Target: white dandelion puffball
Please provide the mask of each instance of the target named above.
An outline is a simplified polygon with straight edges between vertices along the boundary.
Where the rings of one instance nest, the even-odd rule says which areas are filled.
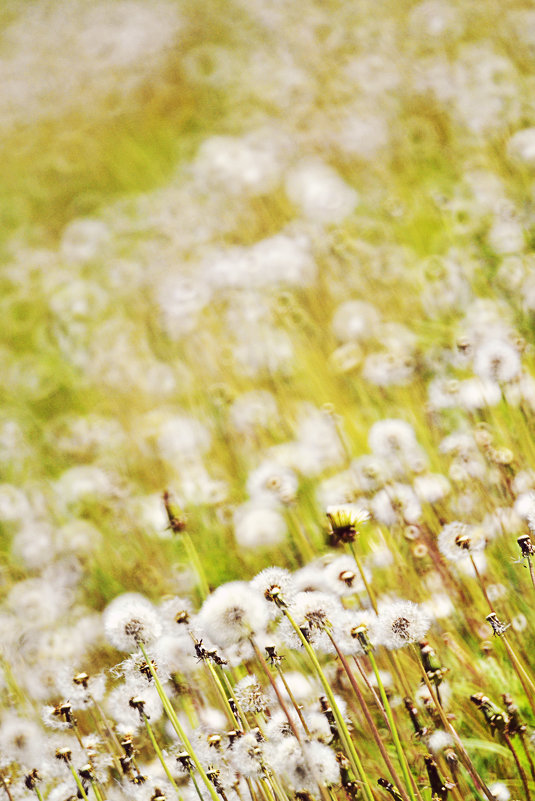
[[[521,371],[521,360],[516,348],[504,339],[489,339],[481,344],[474,354],[474,372],[482,379],[503,383],[513,380]]]
[[[137,593],[126,593],[114,599],[104,610],[104,627],[107,638],[111,644],[119,650],[130,651],[137,650],[139,644],[147,645],[162,634],[162,624],[157,611],[150,601],[142,595]]]
[[[507,146],[507,151],[510,158],[516,159],[529,166],[535,166],[535,127],[529,127],[516,132],[509,140]]]
[[[234,515],[234,532],[236,541],[242,548],[250,548],[273,547],[283,542],[286,538],[287,526],[285,518],[279,510],[265,503],[251,501],[243,504],[236,509]]]
[[[336,171],[326,164],[319,160],[306,159],[298,163],[288,174],[285,185],[286,192],[291,202],[295,204],[306,218],[322,223],[333,223],[340,222],[352,212],[358,203],[359,198],[357,192],[342,180]]]
[[[410,601],[398,601],[382,605],[379,610],[379,618],[377,624],[377,640],[391,650],[395,650],[406,646],[411,643],[417,642],[423,638],[429,628],[431,621],[427,613],[423,607]]]
[[[196,621],[198,625],[215,644],[223,648],[238,643],[264,631],[270,619],[270,610],[267,603],[258,592],[253,589],[246,581],[233,581],[218,587],[204,602]]]

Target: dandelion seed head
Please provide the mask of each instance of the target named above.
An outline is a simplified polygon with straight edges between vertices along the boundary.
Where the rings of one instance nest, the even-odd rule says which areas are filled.
[[[474,371],[482,380],[492,381],[500,384],[510,382],[521,372],[521,360],[517,349],[506,340],[498,339],[489,339],[481,344],[477,349],[474,355]]]
[[[246,712],[250,712],[255,713],[264,711],[269,704],[269,701],[256,677],[249,675],[240,680],[235,687],[235,691],[236,697],[242,708]]]
[[[331,592],[338,596],[348,596],[360,593],[365,590],[365,586],[354,558],[349,555],[343,555],[333,559],[326,564],[324,570],[326,585]],[[371,573],[365,567],[364,569],[367,580],[371,580]]]
[[[489,789],[493,797],[498,801],[510,801],[511,796],[511,792],[505,784],[501,782],[494,782],[489,785]]]
[[[396,483],[384,489],[378,491],[371,500],[370,509],[373,516],[379,522],[387,526],[393,526],[397,524],[414,524],[419,522],[422,512],[420,503],[412,487],[408,484]]]
[[[453,746],[454,742],[453,737],[447,732],[443,730],[437,729],[428,737],[426,742],[429,750],[434,754],[438,754],[446,748]]]
[[[234,531],[234,536],[239,546],[246,549],[263,548],[273,548],[285,541],[287,533],[287,525],[283,514],[273,505],[274,498],[266,500],[255,500],[247,501],[236,508],[233,515]]]
[[[228,752],[231,766],[239,773],[247,778],[257,779],[262,773],[263,749],[256,739],[255,735],[250,732],[246,732],[233,743]],[[248,711],[262,711],[259,709],[251,709]]]
[[[431,624],[430,618],[425,610],[421,605],[408,601],[398,601],[380,605],[376,633],[378,642],[384,645],[390,650],[395,650],[416,642],[424,638]]]
[[[374,647],[377,641],[378,623],[378,617],[373,611],[367,610],[344,609],[339,614],[333,624],[333,637],[341,651],[346,655],[359,656],[364,656],[367,651],[367,643]],[[358,634],[362,632],[365,636],[364,642]]]
[[[196,620],[198,626],[212,639],[215,644],[224,648],[238,643],[264,631],[270,619],[269,605],[259,592],[251,587],[245,581],[234,581],[220,586],[205,600]]]
[[[257,592],[261,593],[266,600],[277,605],[280,600],[285,604],[291,603],[296,591],[294,579],[291,573],[287,569],[276,567],[270,567],[264,569],[251,580],[251,585]]]
[[[152,642],[162,634],[162,624],[157,611],[148,599],[137,593],[126,593],[114,599],[104,610],[103,620],[105,633],[110,643],[119,650],[128,651],[136,651],[140,643],[146,645]]]
[[[482,550],[485,546],[485,538],[482,530],[468,524],[459,521],[455,521],[444,526],[439,535],[437,541],[438,547],[441,553],[448,561],[457,562],[464,560],[470,555]]]
[[[317,649],[332,653],[332,646],[325,632],[326,630],[331,628],[332,622],[340,612],[340,603],[334,596],[323,592],[315,591],[311,592],[297,592],[289,609],[293,619],[297,626],[305,630],[310,643]],[[284,617],[279,627],[279,632],[285,643],[292,648],[299,649],[303,647],[300,639],[288,619]]]

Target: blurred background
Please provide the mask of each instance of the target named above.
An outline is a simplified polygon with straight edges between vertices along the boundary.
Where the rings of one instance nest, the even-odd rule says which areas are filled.
[[[287,0],[142,0],[6,2],[1,7],[0,66],[0,219],[1,289],[0,533],[4,559],[0,589],[11,611],[22,612],[52,627],[87,608],[99,609],[124,589],[153,596],[190,589],[194,581],[182,540],[169,532],[161,495],[166,488],[182,511],[211,585],[249,575],[271,562],[296,566],[325,543],[324,506],[366,497],[379,485],[368,441],[369,428],[380,419],[399,418],[411,424],[426,455],[413,470],[449,471],[450,453],[437,451],[439,439],[467,424],[483,423],[507,402],[535,409],[533,378],[535,108],[535,11],[529,2],[499,2]],[[528,372],[505,388],[497,367],[472,360],[489,331],[509,344]]]

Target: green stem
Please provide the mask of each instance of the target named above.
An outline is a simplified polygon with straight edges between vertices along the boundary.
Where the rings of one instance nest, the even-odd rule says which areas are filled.
[[[305,732],[308,737],[310,737],[310,732],[309,730],[301,709],[297,703],[289,686],[287,682],[283,672],[279,664],[275,662],[275,668],[285,688],[287,694],[297,714]]]
[[[238,712],[238,726],[240,723],[245,731],[250,731],[250,726],[246,716],[235,694],[234,689],[224,669],[221,667],[218,673],[220,676],[227,690],[235,705]]]
[[[523,786],[527,801],[531,801],[531,797],[529,789],[527,777],[525,772],[514,747],[509,736],[506,732],[503,732],[503,736],[506,743],[508,747],[511,752],[518,770]]]
[[[220,801],[214,788],[198,759],[184,730],[168,698],[157,674],[143,644],[140,641],[138,644],[148,666],[152,676],[158,693],[168,717],[175,731],[179,737],[198,771],[213,801]]]
[[[43,798],[41,793],[38,787],[36,786],[35,785],[34,789],[38,799],[40,800],[38,801],[43,801]]]
[[[205,660],[205,663],[211,675],[217,690],[225,707],[230,722],[233,727],[239,727],[240,724],[233,712],[224,688],[218,675],[213,665],[209,660]]]
[[[484,794],[489,801],[495,801],[494,797],[485,783],[476,770],[460,738],[455,729],[447,717],[438,699],[434,688],[429,679],[416,650],[413,645],[413,651],[424,682],[429,692],[435,706],[438,712],[445,730],[451,734],[458,749],[461,761],[469,774],[475,786],[476,792]]]
[[[78,775],[78,773],[70,761],[69,763],[69,767],[74,778],[81,796],[85,801],[89,801],[88,797]]]
[[[190,536],[187,532],[182,532],[181,537],[184,543],[188,558],[188,559],[194,568],[197,576],[202,599],[203,601],[210,593],[210,591],[203,567],[194,544]]]
[[[527,557],[527,561],[530,575],[533,588],[535,589],[535,573],[530,554]]]
[[[404,801],[407,801],[408,796],[402,788],[400,780],[384,746],[374,721],[371,715],[366,702],[349,664],[330,633],[329,637],[335,649],[358,700],[363,713],[385,763],[385,764],[391,775],[392,779],[399,789]],[[407,788],[411,801],[416,801],[410,782]]]
[[[92,780],[91,785],[97,801],[103,801],[103,798],[98,787],[98,785],[96,781]]]
[[[413,791],[411,778],[408,768],[406,757],[402,747],[391,707],[378,668],[372,649],[367,654],[375,676],[381,699],[388,721],[389,726],[405,783],[412,800],[415,801],[415,796]]]
[[[362,788],[367,801],[374,801],[374,796],[361,761],[353,743],[345,722],[337,704],[328,681],[316,656],[315,652],[286,608],[282,608],[283,613],[287,618],[300,640],[311,662],[327,696],[332,710],[335,717],[340,737],[350,763],[355,773],[359,778],[362,783]]]
[[[311,561],[317,556],[306,534],[298,517],[289,509],[288,514],[294,531],[296,535],[295,541],[297,545],[306,561]]]
[[[153,747],[164,770],[179,799],[182,801],[182,797],[174,779],[165,760],[162,752],[157,742],[147,716],[143,711],[143,716],[147,732],[151,741]]]
[[[193,783],[195,790],[200,801],[204,801],[204,799],[201,792],[193,772],[191,769],[190,773],[190,777]]]
[[[531,678],[523,666],[504,633],[501,637],[510,660],[524,690],[528,702],[534,715],[535,715],[535,705],[534,701],[535,691],[535,686]]]
[[[368,581],[360,557],[352,541],[349,545],[352,555],[356,563],[370,601],[376,614],[379,612],[375,595]]]
[[[258,646],[251,636],[250,642],[262,669],[265,673],[269,681],[281,707],[286,717],[291,730],[296,739],[301,747],[304,759],[314,778],[318,786],[321,795],[324,801],[329,801],[323,784],[314,765],[309,759],[306,752],[302,738],[291,716],[284,700]]]

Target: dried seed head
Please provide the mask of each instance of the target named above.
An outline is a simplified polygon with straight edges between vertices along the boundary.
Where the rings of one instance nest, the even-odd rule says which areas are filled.
[[[486,616],[486,619],[491,626],[492,627],[494,636],[503,636],[504,634],[510,626],[510,624],[505,624],[500,621],[497,616],[495,612],[493,612]]]
[[[90,676],[86,672],[81,672],[74,676],[72,680],[77,685],[81,686],[85,689],[87,689]]]
[[[41,781],[42,779],[37,769],[33,769],[25,775],[24,779],[24,783],[27,789],[34,790],[38,781]]]
[[[72,758],[72,750],[67,747],[63,747],[57,749],[55,753],[55,757],[59,760],[61,760],[68,764]]]
[[[528,534],[524,534],[517,538],[517,542],[521,550],[522,556],[524,558],[530,557],[535,554],[535,547],[532,542],[530,537]]]

